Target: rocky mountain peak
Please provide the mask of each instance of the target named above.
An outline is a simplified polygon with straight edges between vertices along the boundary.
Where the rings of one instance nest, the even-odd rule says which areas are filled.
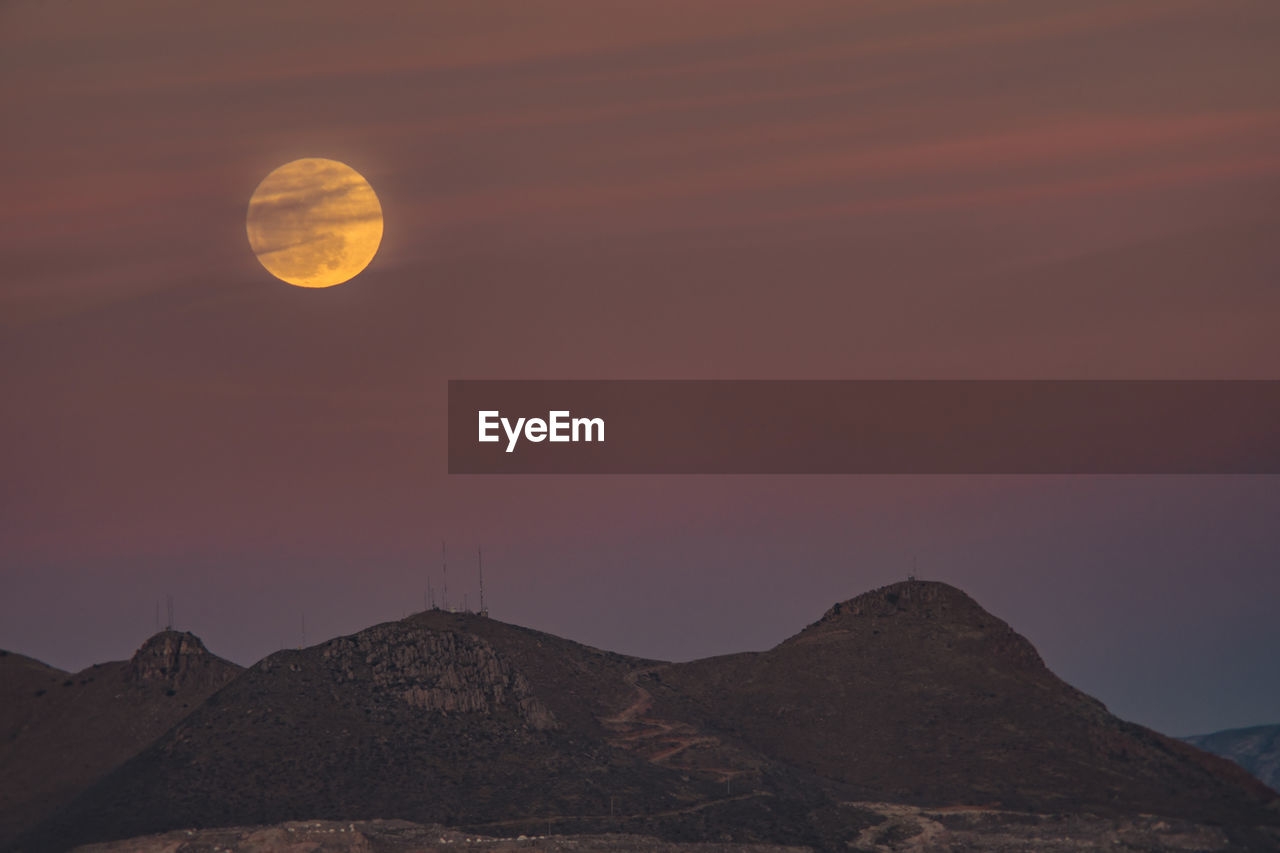
[[[966,618],[985,613],[979,605],[963,591],[946,583],[911,579],[879,588],[834,605],[824,614],[821,621],[837,619],[843,616],[913,616],[927,618]]]
[[[491,714],[503,708],[514,710],[532,730],[556,728],[555,716],[534,696],[526,677],[484,639],[464,631],[430,630],[419,625],[405,622],[381,624],[352,635],[330,641],[315,649],[330,677],[339,683],[358,684],[368,691],[394,696],[415,708],[449,714]],[[264,670],[272,665],[265,661]]]
[[[792,640],[814,639],[825,636],[856,636],[866,640],[865,634],[896,638],[895,654],[906,654],[914,650],[927,654],[958,651],[1000,658],[1007,664],[1039,670],[1045,668],[1042,659],[1031,643],[998,618],[987,611],[963,591],[946,583],[910,579],[873,590],[832,606],[822,617]]]
[[[202,676],[211,668],[220,664],[226,666],[225,662],[210,653],[199,638],[190,632],[164,630],[152,636],[137,650],[128,663],[127,679],[145,682],[166,682],[175,687],[189,680],[197,673]]]

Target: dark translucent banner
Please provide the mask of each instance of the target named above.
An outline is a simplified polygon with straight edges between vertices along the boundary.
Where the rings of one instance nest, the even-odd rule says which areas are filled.
[[[1280,473],[1280,381],[714,381],[620,380],[495,381],[457,380],[449,382],[449,472],[455,474],[1220,474]]]

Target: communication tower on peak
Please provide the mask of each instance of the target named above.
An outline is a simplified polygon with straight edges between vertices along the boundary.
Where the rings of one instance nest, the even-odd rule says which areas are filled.
[[[447,556],[445,540],[442,539],[441,546],[442,564],[443,586],[442,594],[443,600],[443,609],[449,610],[447,578]]]

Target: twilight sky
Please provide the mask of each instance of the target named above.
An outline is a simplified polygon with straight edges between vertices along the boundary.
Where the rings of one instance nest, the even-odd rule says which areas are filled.
[[[7,270],[0,280],[0,645],[69,669],[128,655],[154,628],[155,601],[174,595],[178,627],[199,633],[213,651],[245,664],[286,644],[317,641],[420,609],[428,571],[439,587],[439,540],[449,539],[451,597],[475,602],[474,546],[485,543],[486,594],[494,616],[631,654],[678,659],[770,646],[814,620],[833,602],[916,573],[957,584],[1032,640],[1055,671],[1126,717],[1177,735],[1280,720],[1280,477],[450,477],[445,474],[445,382],[451,378],[1280,378],[1280,7],[1271,0],[1052,3],[1018,0],[524,2],[406,4],[17,1],[0,7],[0,254]],[[381,251],[359,278],[329,290],[295,289],[268,276],[250,253],[243,222],[252,190],[274,167],[303,156],[346,161],[374,185],[386,219]]]

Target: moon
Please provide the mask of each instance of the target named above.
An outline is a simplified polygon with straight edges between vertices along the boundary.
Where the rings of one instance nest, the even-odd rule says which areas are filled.
[[[330,287],[351,280],[368,266],[379,248],[383,231],[382,208],[372,187],[357,171],[342,162],[321,158],[305,158],[292,161],[273,170],[259,184],[250,198],[246,220],[248,241],[259,262],[275,277],[292,285],[311,288]]]

